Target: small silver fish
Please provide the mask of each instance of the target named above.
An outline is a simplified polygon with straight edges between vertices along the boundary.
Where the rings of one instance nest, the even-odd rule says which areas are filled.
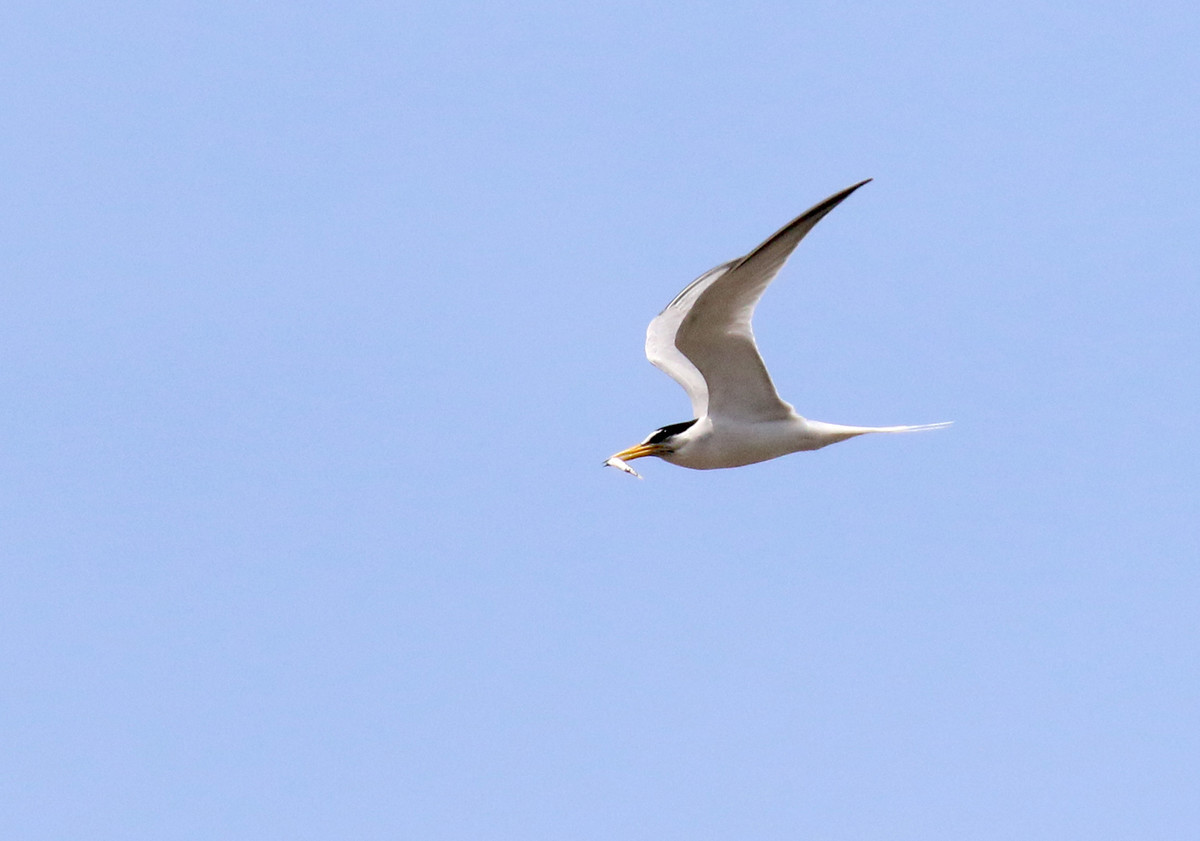
[[[608,459],[604,462],[604,466],[609,466],[614,467],[639,479],[643,478],[640,474],[635,471],[628,463],[621,459],[614,456]]]

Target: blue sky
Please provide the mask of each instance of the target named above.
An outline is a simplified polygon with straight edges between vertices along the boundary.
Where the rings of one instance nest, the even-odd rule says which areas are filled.
[[[0,205],[5,307],[0,308],[0,643],[1,835],[29,839],[1179,839],[1200,827],[1200,549],[1198,267],[1200,12],[1186,3],[561,4],[16,3],[0,37],[5,200]],[[694,276],[745,251],[817,200],[867,176],[875,179],[817,226],[764,299],[755,327],[780,393],[807,416],[855,425],[957,421],[950,431],[855,441],[738,470],[695,472],[643,461],[644,483],[599,466],[606,455],[690,414],[684,393],[641,356],[646,323]]]

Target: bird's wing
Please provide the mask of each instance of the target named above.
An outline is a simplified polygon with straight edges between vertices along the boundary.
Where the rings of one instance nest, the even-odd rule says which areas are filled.
[[[870,179],[866,179],[822,201],[789,223],[748,254],[703,276],[682,292],[680,298],[686,310],[674,331],[673,346],[692,366],[707,388],[707,413],[711,416],[757,421],[787,418],[793,414],[792,407],[779,397],[756,346],[751,324],[754,309],[766,288],[779,272],[788,257],[806,234],[836,206]],[[667,371],[678,380],[683,381],[677,374]]]
[[[731,261],[707,272],[695,280],[676,296],[660,314],[652,320],[647,330],[645,352],[650,362],[679,383],[683,387],[691,401],[694,417],[699,418],[707,414],[708,390],[704,377],[693,363],[679,351],[675,344],[676,334],[681,323],[699,296],[706,288],[729,270],[738,261]]]

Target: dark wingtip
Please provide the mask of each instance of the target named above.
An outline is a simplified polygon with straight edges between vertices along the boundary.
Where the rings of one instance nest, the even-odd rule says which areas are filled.
[[[823,218],[855,191],[874,179],[867,178],[828,197],[799,215],[745,256],[734,262],[731,272],[741,267],[782,239],[790,237],[782,261],[786,258],[804,236]]]
[[[834,194],[811,208],[795,220],[791,224],[815,218],[818,220],[828,213],[855,191],[874,179],[867,178]]]

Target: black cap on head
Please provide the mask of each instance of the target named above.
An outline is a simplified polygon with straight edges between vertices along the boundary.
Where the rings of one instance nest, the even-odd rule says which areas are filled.
[[[649,444],[661,443],[674,436],[686,430],[696,423],[698,419],[693,419],[688,421],[677,423],[662,427],[650,435],[644,443]]]

